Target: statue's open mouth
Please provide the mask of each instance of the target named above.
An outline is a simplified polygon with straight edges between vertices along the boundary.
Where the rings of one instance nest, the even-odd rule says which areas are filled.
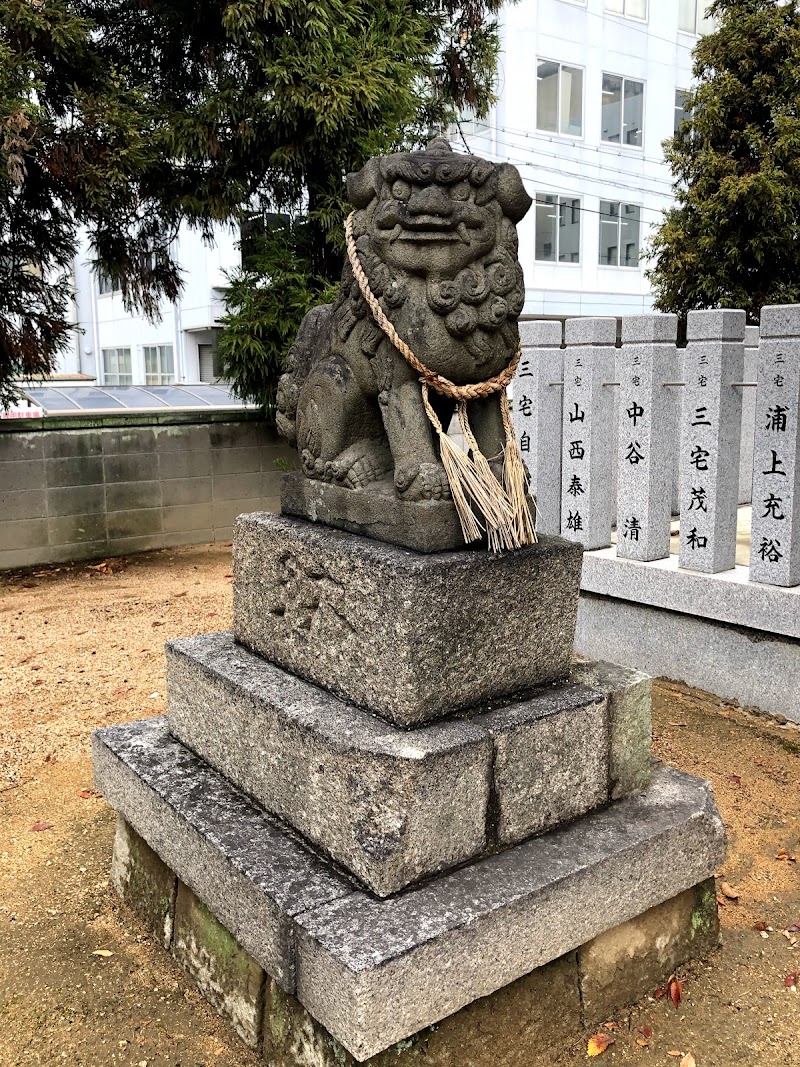
[[[446,241],[460,241],[466,244],[471,244],[471,236],[469,228],[465,222],[456,218],[429,215],[406,216],[401,223],[397,222],[389,236],[390,243],[400,240],[425,242]]]

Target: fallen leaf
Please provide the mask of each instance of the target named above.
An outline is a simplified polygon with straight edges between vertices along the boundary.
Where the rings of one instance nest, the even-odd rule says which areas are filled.
[[[36,821],[30,828],[29,832],[39,832],[47,830],[53,828],[53,824],[41,821]]]
[[[154,627],[159,627],[164,625],[165,624],[161,621],[157,621],[157,620],[152,622],[151,626]]]
[[[694,1057],[691,1053],[687,1053],[681,1061],[680,1067],[696,1067],[696,1061]]]
[[[784,984],[786,988],[795,991],[798,984],[798,980],[800,980],[800,971],[796,971],[788,974],[784,977]]]
[[[787,927],[785,931],[787,933],[796,933],[800,932],[800,923],[796,923]]]
[[[111,950],[104,949],[93,950],[92,955],[99,956],[105,958],[111,957],[114,954]]]
[[[619,1030],[621,1026],[617,1022],[613,1021],[609,1021],[603,1024],[605,1028],[610,1031]]]
[[[131,691],[133,691],[134,687],[133,685],[122,685],[113,690],[113,695],[122,694]]]
[[[669,726],[676,727],[687,727],[687,723],[683,722],[669,722]]]
[[[722,882],[719,888],[723,895],[730,900],[735,901],[739,899],[739,892],[727,882]]]
[[[605,1033],[599,1032],[590,1038],[587,1045],[587,1056],[592,1057],[598,1056],[605,1052],[608,1047],[614,1043],[614,1038]]]
[[[716,901],[719,907],[726,907],[728,902],[720,894],[716,894]]]
[[[782,848],[775,856],[775,859],[781,861],[786,861],[792,863],[797,862],[797,857],[793,854],[789,853],[787,850]]]
[[[185,590],[180,592],[173,595],[175,598],[180,597],[182,597],[187,595],[187,591]]]
[[[766,931],[768,928],[766,923],[762,919],[753,924],[753,929],[757,931]]]
[[[677,1009],[682,998],[683,990],[683,984],[673,973],[668,980],[667,985],[667,992],[675,1007]]]
[[[651,1028],[647,1026],[639,1027],[639,1031],[645,1039],[649,1040],[653,1037],[653,1032]]]
[[[93,789],[84,788],[78,792],[78,796],[83,799],[98,798],[102,797],[101,793]]]
[[[741,776],[739,775],[733,774],[728,776],[728,781],[735,785],[741,785]]]
[[[650,1047],[650,1042],[643,1038],[636,1038],[635,1044],[640,1047],[646,1048]]]
[[[678,1050],[671,1050],[666,1053],[667,1056],[676,1057],[681,1057],[682,1053]]]

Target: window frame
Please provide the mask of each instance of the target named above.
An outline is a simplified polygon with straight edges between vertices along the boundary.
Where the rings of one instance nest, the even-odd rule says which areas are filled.
[[[605,270],[620,270],[641,272],[642,263],[642,205],[623,201],[600,198],[599,203],[598,268]],[[623,209],[627,208],[635,208],[639,211],[638,220],[639,232],[638,236],[637,261],[636,265],[629,265],[621,262]],[[602,208],[603,203],[615,205],[618,210],[616,218],[617,242],[617,263],[606,263],[601,260],[603,224],[606,220]]]
[[[687,89],[682,89],[676,86],[674,92],[674,99],[675,101],[673,115],[673,137],[677,137],[679,132],[680,124],[676,124],[677,114],[679,109],[677,101],[678,94],[683,94],[684,98],[690,96],[691,90]],[[685,101],[680,110],[683,117],[681,121],[689,121],[693,110],[685,108]]]
[[[576,141],[581,141],[585,140],[586,67],[578,64],[565,62],[544,56],[536,55],[536,91],[534,103],[535,123],[535,132],[555,137]],[[580,120],[581,130],[580,134],[561,132],[561,76],[564,66],[581,73],[581,101]],[[539,83],[539,67],[540,63],[552,63],[558,67],[558,73],[556,97],[556,131],[538,127]]]
[[[128,346],[113,346],[106,348],[101,348],[103,385],[133,385],[133,368],[132,349]],[[122,374],[119,369],[119,359],[120,353],[127,353],[127,359],[130,370]],[[117,363],[117,369],[114,373],[108,369],[107,358],[113,353]],[[122,378],[131,379],[126,381],[118,380]]]
[[[583,218],[583,198],[578,196],[550,191],[542,190],[536,190],[534,196],[534,262],[559,267],[581,267],[582,262]],[[537,255],[538,210],[540,206],[552,207],[556,209],[555,217],[556,221],[555,227],[556,244],[553,259],[542,258]],[[560,234],[560,220],[562,207],[571,210],[574,216],[577,203],[578,223],[577,260],[560,260],[560,247],[561,243]],[[555,197],[556,204],[549,205],[544,201],[544,197]]]
[[[121,291],[119,287],[114,287],[113,283],[109,277],[102,271],[96,269],[95,274],[98,293],[98,297],[111,296]],[[108,285],[108,288],[103,287]]]
[[[144,365],[145,386],[152,385],[169,385],[176,384],[174,343],[157,343],[142,346],[142,357]],[[149,350],[156,352],[156,361],[159,369],[157,373],[149,372],[147,368],[147,355]],[[168,348],[172,370],[166,373],[163,369],[162,355]]]
[[[649,19],[649,4],[650,0],[645,0],[645,16],[641,16],[628,13],[627,8],[629,0],[623,0],[623,12],[609,10],[607,6],[608,0],[604,0],[603,10],[605,15],[610,15],[615,17],[628,19],[642,23],[648,23]]]
[[[627,149],[637,152],[644,152],[645,138],[644,130],[646,110],[647,82],[642,79],[615,73],[604,69],[601,73],[601,117],[600,146],[611,146],[616,149]],[[602,100],[603,88],[603,81],[606,77],[620,79],[622,83],[620,94],[620,142],[615,142],[603,136],[602,122],[603,106]],[[623,141],[625,126],[625,89],[626,83],[635,83],[642,86],[642,109],[641,142],[640,146]]]
[[[706,10],[708,5],[707,0],[691,0],[694,4],[694,29],[684,29],[680,24],[680,6],[678,9],[678,32],[690,36],[698,37],[703,35],[708,30],[701,30],[701,25],[708,17]]]

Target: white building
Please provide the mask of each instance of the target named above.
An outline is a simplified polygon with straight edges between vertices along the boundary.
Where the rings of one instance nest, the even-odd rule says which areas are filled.
[[[173,248],[173,253],[183,271],[184,287],[177,304],[162,301],[160,321],[150,322],[142,315],[126,313],[119,291],[114,291],[89,267],[85,243],[74,264],[78,334],[73,351],[62,356],[60,370],[66,373],[84,373],[107,385],[153,385],[210,382],[217,380],[214,358],[214,346],[224,308],[222,291],[227,284],[226,275],[240,265],[239,228],[217,226],[213,246],[205,245],[199,233],[183,226]]]
[[[641,251],[648,234],[672,200],[670,173],[663,159],[662,142],[673,133],[683,114],[683,94],[691,82],[691,51],[706,25],[706,0],[524,0],[503,10],[499,101],[486,122],[461,124],[469,148],[482,156],[516,163],[536,204],[520,225],[520,257],[527,281],[526,316],[618,315],[645,312],[653,306]],[[125,312],[119,292],[108,292],[80,254],[75,263],[77,318],[83,332],[59,369],[64,372],[90,374],[101,384],[168,384],[216,380],[213,347],[224,309],[221,292],[227,273],[239,265],[238,230],[219,227],[214,247],[206,246],[197,233],[183,227],[173,252],[184,271],[185,288],[176,306],[164,302],[160,323]]]
[[[478,154],[517,165],[536,204],[519,226],[520,256],[526,279],[526,316],[630,315],[651,310],[652,302],[641,251],[648,234],[673,200],[670,173],[664,161],[662,142],[673,134],[683,115],[683,98],[691,79],[691,53],[698,36],[707,26],[704,0],[524,0],[503,10],[499,101],[486,122],[461,125],[468,145]]]

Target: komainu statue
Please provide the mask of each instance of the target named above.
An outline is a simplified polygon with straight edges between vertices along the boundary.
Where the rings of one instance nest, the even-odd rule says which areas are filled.
[[[515,167],[453,152],[446,140],[437,138],[423,151],[374,158],[347,180],[348,195],[355,209],[346,223],[348,254],[336,303],[312,309],[302,324],[278,388],[278,430],[299,450],[306,476],[360,491],[391,477],[397,496],[408,501],[453,498],[467,542],[488,535],[490,547],[515,547],[535,540],[524,469],[511,427],[505,392],[519,357],[518,317],[524,304],[524,278],[517,256],[516,225],[532,204]],[[466,452],[446,435],[455,413],[465,438]]]

